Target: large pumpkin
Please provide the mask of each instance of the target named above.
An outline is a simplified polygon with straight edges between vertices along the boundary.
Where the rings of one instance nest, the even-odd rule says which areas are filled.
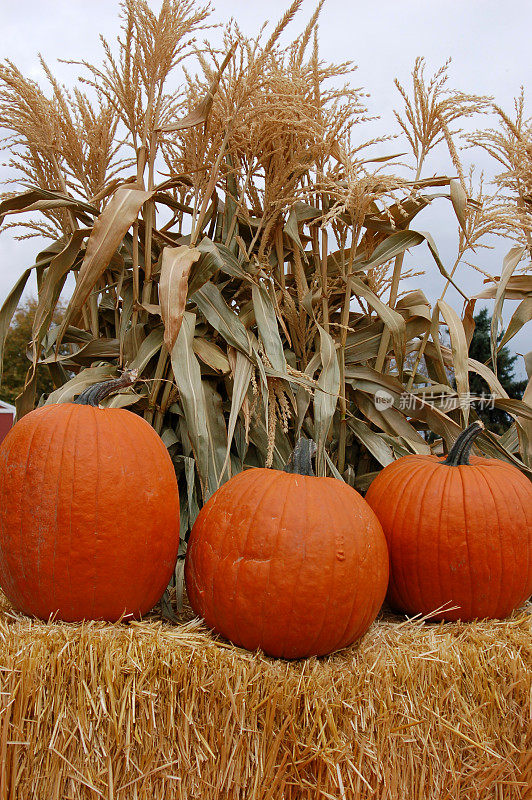
[[[444,461],[435,456],[412,455],[401,458],[384,469],[371,485],[365,498],[380,519],[387,539],[390,555],[390,581],[388,599],[393,607],[409,614],[428,614],[445,606],[434,618],[447,620],[485,618],[504,618],[523,603],[532,592],[532,484],[517,468],[500,460],[469,456],[473,441],[483,429],[482,423],[475,422],[459,436],[448,457]]]
[[[308,443],[301,439],[292,461],[295,473],[269,469],[251,469],[238,474],[221,487],[203,507],[191,532],[185,567],[187,592],[192,607],[212,628],[234,643],[250,650],[259,648],[274,657],[296,658],[325,654],[349,645],[366,631],[378,613],[385,595],[388,578],[388,554],[382,529],[375,515],[359,494],[339,479],[312,477]]]
[[[92,387],[80,396],[77,402],[43,406],[21,418],[0,446],[0,586],[13,605],[25,613],[47,619],[52,613],[62,620],[100,619],[115,620],[124,615],[138,616],[148,611],[160,598],[173,572],[179,541],[179,497],[174,469],[164,444],[146,421],[125,409],[97,408],[99,401],[111,391],[132,381],[129,376]]]

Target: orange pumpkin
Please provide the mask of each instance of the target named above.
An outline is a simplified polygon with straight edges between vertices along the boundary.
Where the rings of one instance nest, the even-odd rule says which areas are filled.
[[[371,484],[365,498],[381,521],[390,551],[390,581],[388,599],[393,607],[408,614],[428,614],[445,606],[434,618],[442,620],[471,620],[477,618],[504,618],[523,603],[532,592],[532,484],[517,468],[500,460],[469,456],[473,442],[483,429],[482,423],[475,422],[461,434],[445,461],[431,455],[410,455],[399,459],[385,468]]]
[[[0,446],[0,586],[12,604],[23,612],[45,619],[54,614],[62,620],[100,619],[115,620],[124,615],[140,616],[148,611],[161,597],[171,576],[177,556],[179,541],[179,499],[174,467],[162,441],[146,421],[125,409],[97,408],[99,402],[114,389],[132,382],[130,374],[119,379],[91,387],[73,403],[46,405],[26,415],[14,427]]]
[[[204,618],[208,626],[236,644],[251,650],[258,648],[275,657],[296,658],[326,654],[349,645],[364,633],[377,615],[385,595],[388,578],[388,554],[382,529],[375,515],[359,494],[341,480],[314,477],[311,469],[309,442],[301,440],[287,469],[294,469],[295,473],[269,469],[251,469],[238,474],[221,487],[203,507],[192,529],[186,557],[185,572],[188,597],[195,612]]]

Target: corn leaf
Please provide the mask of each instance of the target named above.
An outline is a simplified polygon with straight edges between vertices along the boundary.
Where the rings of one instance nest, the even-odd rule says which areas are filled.
[[[160,325],[150,333],[141,343],[133,360],[127,365],[130,370],[137,370],[140,376],[149,362],[154,356],[158,354],[163,343],[163,329]]]
[[[218,484],[220,484],[224,476],[227,467],[229,463],[230,451],[231,446],[239,413],[246,398],[253,370],[253,366],[251,362],[244,354],[237,350],[233,350],[231,354],[231,366],[233,378],[233,385],[231,397],[231,407],[228,426],[227,437],[227,448],[221,471],[218,477]]]
[[[468,360],[468,348],[465,331],[462,322],[457,314],[451,306],[443,300],[439,300],[438,305],[449,331],[452,349],[454,370],[458,394],[465,398],[469,395]],[[467,426],[469,415],[469,405],[464,405],[463,409],[464,425]]]
[[[216,391],[213,381],[203,379],[202,384],[205,400],[206,418],[209,446],[209,460],[206,499],[212,495],[223,481],[223,473],[228,443],[228,435],[222,403],[222,396]],[[229,471],[226,479],[232,477]]]
[[[455,179],[451,179],[450,184],[450,198],[458,221],[464,233],[466,233],[466,221],[467,199],[467,195],[460,181]]]
[[[231,367],[227,356],[222,349],[206,338],[195,337],[193,341],[193,349],[198,358],[215,371],[224,375],[230,372]]]
[[[403,359],[406,346],[406,325],[402,315],[397,312],[384,303],[359,279],[355,277],[351,279],[354,293],[364,298],[375,310],[386,326],[389,330],[392,338],[395,356],[397,361],[399,370],[402,370]]]
[[[74,232],[65,248],[52,259],[46,271],[40,293],[32,328],[32,334],[34,345],[34,361],[37,357],[37,345],[51,322],[57,302],[62,290],[68,273],[73,265],[80,255],[80,248],[83,241],[90,233],[90,229],[79,229]]]
[[[58,346],[73,315],[78,312],[86,301],[91,291],[109,264],[113,255],[121,243],[126,233],[136,218],[143,204],[151,197],[153,193],[133,188],[126,185],[117,189],[110,201],[95,222],[88,242],[84,259],[79,272],[77,283],[63,320],[58,337]]]
[[[352,431],[355,436],[368,450],[382,466],[386,466],[394,461],[394,455],[392,450],[382,437],[371,429],[363,422],[355,418],[348,419],[348,426]]]
[[[317,445],[316,462],[316,475],[325,475],[325,446],[336,408],[338,396],[340,389],[340,372],[335,343],[333,339],[321,326],[317,325],[320,336],[320,355],[322,367],[318,381],[314,398],[314,439]]]
[[[71,402],[85,389],[93,384],[116,377],[117,370],[111,365],[106,364],[88,368],[83,370],[58,389],[50,394],[46,400],[46,404],[51,404]]]
[[[513,314],[506,330],[498,346],[498,352],[503,347],[520,331],[522,327],[532,319],[532,295],[522,300],[518,307]]]
[[[167,247],[163,249],[161,271],[159,282],[159,294],[162,318],[164,325],[164,339],[168,352],[172,350],[179,332],[186,304],[188,289],[188,279],[192,265],[197,262],[201,255],[200,249],[184,245],[176,248]]]
[[[276,313],[270,297],[267,291],[263,286],[255,284],[252,290],[253,305],[255,313],[255,317],[260,335],[263,343],[266,354],[273,368],[280,373],[286,373],[286,361],[284,353],[283,346],[278,327]]]
[[[208,494],[209,472],[209,437],[207,425],[207,411],[199,364],[193,350],[193,343],[195,328],[195,313],[185,312],[176,342],[172,350],[171,357],[172,368],[179,393],[187,428],[187,432],[194,455],[200,481],[204,495]]]
[[[500,279],[497,286],[491,324],[491,349],[492,367],[495,374],[497,374],[497,343],[499,327],[502,321],[502,308],[508,282],[526,250],[525,247],[518,246],[512,248],[505,257],[503,263],[503,268]]]
[[[6,338],[8,334],[12,319],[31,273],[33,267],[25,270],[8,295],[0,310],[0,383],[1,383],[3,367],[3,356]]]
[[[217,286],[211,282],[207,282],[203,287],[192,295],[190,299],[198,308],[207,321],[224,338],[227,343],[248,355],[252,354],[246,329],[237,315],[229,308]]]

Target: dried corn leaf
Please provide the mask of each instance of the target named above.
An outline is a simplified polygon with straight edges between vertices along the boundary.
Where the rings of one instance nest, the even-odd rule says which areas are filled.
[[[275,308],[267,291],[262,285],[254,284],[252,290],[253,305],[258,329],[267,356],[273,368],[280,373],[286,373],[286,361],[284,353],[283,344],[279,333]]]
[[[77,283],[67,309],[58,337],[58,345],[71,319],[82,307],[96,283],[110,263],[112,257],[122,241],[126,233],[135,220],[143,204],[151,197],[153,193],[133,188],[126,185],[118,188],[104,210],[96,220],[87,244],[86,252],[80,269]]]
[[[394,455],[392,450],[382,437],[371,429],[371,428],[359,419],[352,417],[348,421],[348,426],[356,437],[368,450],[383,467],[386,466],[394,461]]]
[[[186,422],[187,432],[194,455],[203,493],[207,494],[209,477],[209,437],[207,425],[207,412],[199,364],[194,353],[193,345],[196,315],[185,311],[177,339],[171,354],[172,369],[180,395],[180,400]]]
[[[208,322],[225,340],[228,344],[251,356],[251,349],[246,329],[235,312],[231,310],[225,301],[218,287],[213,283],[209,281],[199,290],[192,295],[190,299],[198,308]]]
[[[454,370],[458,394],[467,399],[469,393],[468,362],[468,346],[464,327],[458,315],[450,305],[443,300],[439,300],[438,305],[449,331],[452,349]],[[467,404],[463,409],[464,425],[467,426],[469,415],[469,407]]]
[[[532,295],[522,300],[518,307],[513,314],[501,340],[497,347],[499,352],[521,329],[525,324],[532,320]]]
[[[317,445],[316,462],[316,472],[318,476],[325,475],[325,446],[336,408],[340,386],[340,372],[335,343],[333,339],[321,326],[317,325],[320,336],[320,355],[322,367],[315,391],[313,404],[314,412],[314,439]]]
[[[502,322],[502,308],[508,282],[526,250],[525,247],[518,246],[512,248],[504,258],[502,274],[497,286],[491,324],[491,345],[492,367],[495,374],[497,374],[497,343],[499,327]]]
[[[215,371],[225,375],[229,372],[231,368],[227,356],[222,349],[207,339],[200,337],[195,337],[193,341],[193,349],[198,358]]]
[[[233,380],[233,384],[231,396],[231,407],[228,425],[227,438],[227,448],[221,471],[218,477],[218,486],[221,482],[229,463],[230,451],[231,446],[239,413],[246,398],[253,371],[253,365],[247,356],[246,356],[238,350],[231,350],[229,354]]]
[[[28,268],[22,274],[8,295],[0,310],[0,382],[1,382],[3,367],[3,353],[12,318],[17,308],[33,268]]]
[[[117,373],[116,368],[107,364],[84,369],[61,387],[50,394],[46,400],[46,404],[51,404],[72,402],[84,389],[96,383],[115,377]]]
[[[197,262],[201,255],[200,249],[184,245],[176,248],[164,248],[162,256],[161,272],[159,282],[159,296],[161,307],[161,314],[164,325],[164,339],[168,352],[172,350],[179,332],[187,300],[189,274],[193,264]]]

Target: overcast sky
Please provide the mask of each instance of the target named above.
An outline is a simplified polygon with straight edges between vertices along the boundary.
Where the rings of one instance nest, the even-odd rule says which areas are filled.
[[[428,72],[434,72],[447,58],[453,57],[450,73],[452,86],[476,94],[492,94],[499,104],[511,112],[513,100],[523,84],[530,89],[530,33],[532,29],[532,0],[380,0],[376,2],[353,2],[349,0],[327,0],[321,16],[320,37],[323,59],[340,61],[352,60],[359,66],[353,82],[371,91],[370,110],[383,118],[378,124],[378,131],[395,131],[392,109],[397,103],[397,94],[393,84],[394,76],[407,84],[415,56],[426,56]],[[94,61],[100,56],[99,33],[112,40],[118,31],[118,0],[23,0],[19,2],[0,0],[2,39],[0,55],[13,60],[21,70],[39,81],[43,76],[36,55],[40,51],[62,81],[71,83],[75,68],[54,63],[58,57]],[[254,34],[266,17],[275,23],[288,6],[288,0],[268,0],[267,4],[248,0],[216,0],[214,19],[223,23],[233,15],[247,34]],[[15,242],[7,231],[0,236],[0,303],[24,268],[32,265],[37,241]],[[417,218],[415,228],[432,231],[445,264],[452,263],[455,237],[450,204],[440,201]],[[430,270],[419,282],[432,301],[441,291],[441,277],[434,270],[424,244],[410,255],[409,264]],[[502,243],[484,257],[483,266],[492,273],[500,274],[500,264],[508,246]],[[462,268],[457,281],[471,294],[481,289],[481,277]],[[532,349],[530,329],[514,339],[516,352],[524,353]],[[430,166],[435,171],[453,171],[443,151]],[[313,12],[314,0],[307,0],[301,18],[303,22]],[[406,149],[401,145],[383,145],[383,153]],[[448,293],[457,310],[461,310],[461,302],[457,293]],[[486,160],[476,158],[482,168],[487,168]],[[508,302],[509,314],[517,304]],[[159,3],[149,0],[150,6],[157,8]]]

